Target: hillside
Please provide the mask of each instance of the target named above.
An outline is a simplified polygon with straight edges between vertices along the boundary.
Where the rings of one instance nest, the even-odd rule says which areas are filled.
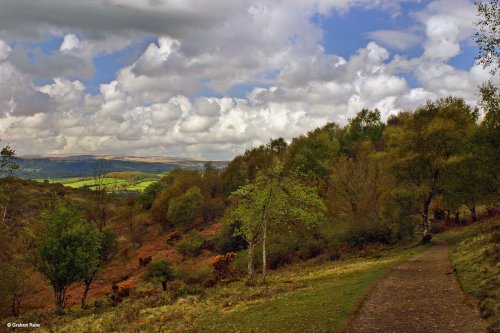
[[[450,257],[453,270],[458,280],[463,291],[470,296],[474,303],[479,303],[479,308],[483,317],[487,319],[489,323],[491,332],[500,332],[500,311],[499,307],[500,301],[500,220],[499,216],[464,227],[455,227],[448,231],[438,236],[438,237],[447,241],[451,247],[451,252]]]
[[[68,289],[67,316],[59,317],[52,315],[52,291],[39,274],[30,270],[29,290],[23,298],[21,317],[15,320],[21,321],[26,318],[42,324],[42,331],[99,332],[105,331],[142,332],[158,331],[171,332],[183,331],[196,332],[202,329],[208,332],[251,331],[274,332],[286,324],[289,332],[302,332],[312,327],[318,332],[337,331],[344,325],[370,286],[392,267],[427,248],[408,246],[369,246],[360,251],[343,250],[340,260],[330,258],[330,253],[308,261],[286,266],[270,273],[266,283],[250,287],[239,281],[206,289],[202,284],[211,276],[212,264],[217,253],[212,242],[224,231],[219,223],[204,225],[200,223],[187,234],[173,230],[165,232],[145,214],[138,211],[133,223],[142,236],[135,246],[131,241],[128,224],[118,219],[111,221],[110,230],[118,236],[118,253],[91,288],[88,301],[91,307],[84,310],[79,309],[83,285],[75,284]],[[492,262],[481,258],[489,253],[495,253],[493,240],[494,232],[498,227],[498,217],[464,227],[456,227],[438,236],[449,241],[452,247],[452,262],[465,291],[484,300],[483,314],[491,319],[494,328],[499,318],[491,304],[498,302],[498,295],[490,292],[497,289],[498,276]],[[14,195],[13,207],[18,207],[18,212],[9,210],[9,215],[21,217],[14,222],[21,225],[25,221],[35,222],[39,211],[48,203],[64,198],[74,201],[89,200],[93,192],[63,187],[58,184],[41,183],[25,180],[4,181],[2,186]],[[178,274],[176,280],[169,284],[167,293],[162,293],[158,285],[144,283],[142,278],[146,270],[139,261],[149,257],[167,259],[174,263]],[[196,254],[180,252],[183,239],[189,240],[194,229],[206,243]],[[130,290],[130,296],[113,306],[111,300],[113,283],[121,290]],[[464,239],[474,239],[474,254],[466,257],[462,253],[470,248]],[[114,200],[111,204],[116,212],[122,203]]]

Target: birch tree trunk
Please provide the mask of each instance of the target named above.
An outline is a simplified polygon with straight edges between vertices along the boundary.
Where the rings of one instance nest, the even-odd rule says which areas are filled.
[[[262,265],[263,281],[266,282],[267,264],[266,242],[267,238],[267,220],[264,220],[263,225],[263,232],[262,249],[263,261]]]
[[[5,223],[7,212],[7,206],[9,205],[5,204],[3,212],[2,224],[5,225]]]
[[[247,271],[247,283],[249,284],[253,284],[253,274],[254,272],[253,259],[254,245],[256,245],[252,242],[253,243],[249,243],[247,255],[248,256]]]
[[[430,227],[428,219],[429,209],[429,208],[432,198],[431,194],[425,201],[424,203],[424,207],[422,215],[423,221],[422,228],[423,226],[423,237],[422,242],[425,243],[429,243],[432,238],[430,231]]]

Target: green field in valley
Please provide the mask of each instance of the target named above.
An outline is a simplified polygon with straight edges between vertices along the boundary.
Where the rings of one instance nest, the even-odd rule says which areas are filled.
[[[148,186],[158,181],[162,174],[136,173],[120,172],[109,173],[110,176],[101,179],[101,184],[106,187],[110,191],[143,191]],[[56,178],[48,179],[49,183],[60,183],[67,187],[76,188],[82,188],[86,187],[92,190],[95,186],[96,182],[93,177],[68,177],[66,178]],[[47,179],[35,179],[37,181],[42,182]]]

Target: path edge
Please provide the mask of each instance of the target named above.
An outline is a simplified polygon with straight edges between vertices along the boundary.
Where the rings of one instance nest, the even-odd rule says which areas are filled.
[[[380,281],[388,275],[400,265],[406,262],[412,258],[427,251],[436,244],[432,240],[426,250],[425,248],[422,252],[416,253],[408,258],[408,259],[394,265],[388,269],[371,285],[363,296],[358,302],[350,313],[347,318],[344,322],[340,327],[338,333],[346,333],[353,332],[349,329],[351,329],[355,318],[366,301]],[[420,246],[420,242],[415,245],[408,248],[416,247]]]

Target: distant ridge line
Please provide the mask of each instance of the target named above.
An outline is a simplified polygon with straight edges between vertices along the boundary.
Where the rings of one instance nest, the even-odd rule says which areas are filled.
[[[96,159],[115,160],[139,162],[154,163],[190,162],[228,162],[223,160],[209,159],[198,158],[180,157],[154,156],[137,156],[122,154],[95,154],[73,153],[67,153],[65,154],[29,154],[19,155],[18,158],[25,159],[65,159],[69,160],[76,159]]]

